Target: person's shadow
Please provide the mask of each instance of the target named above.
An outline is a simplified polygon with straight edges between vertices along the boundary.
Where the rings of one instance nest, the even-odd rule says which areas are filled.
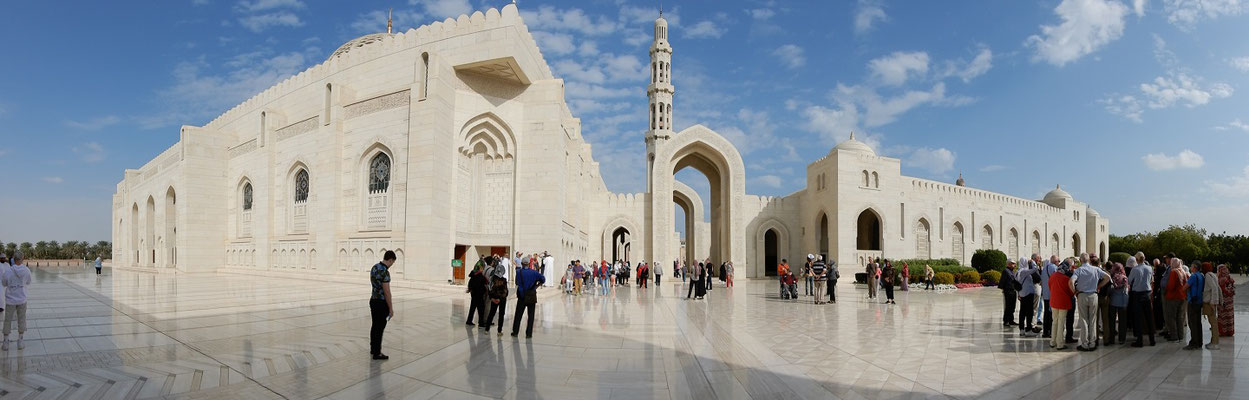
[[[516,397],[528,399],[541,399],[542,395],[536,390],[536,382],[534,356],[535,358],[532,341],[524,341],[523,345],[525,348],[525,356],[523,360],[521,354],[521,343],[516,343],[512,346],[513,352],[513,358],[516,365]]]

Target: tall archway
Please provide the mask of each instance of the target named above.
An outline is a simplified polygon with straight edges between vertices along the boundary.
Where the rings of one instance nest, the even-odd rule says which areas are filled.
[[[1006,246],[1007,244],[1008,250],[1008,260],[1015,260],[1019,258],[1019,236],[1018,232],[1014,227],[1009,230]]]
[[[990,249],[994,249],[994,243],[993,230],[991,226],[986,224],[982,228],[980,232],[980,242],[981,248],[986,250]]]
[[[629,255],[631,247],[631,235],[628,229],[624,227],[619,227],[614,231],[612,233],[612,252],[609,261],[621,261],[627,264],[629,263],[631,259]]]
[[[829,222],[827,214],[821,213],[819,224],[819,231],[817,237],[819,241],[818,246],[820,255],[823,255],[827,260],[830,252],[829,227]]]
[[[675,224],[683,224],[685,249],[683,254],[677,256],[689,263],[697,262],[708,254],[702,252],[702,248],[711,244],[710,238],[702,236],[699,227],[704,220],[704,212],[702,199],[694,189],[677,180],[673,187],[674,218]],[[675,213],[679,209],[683,218],[677,221]]]
[[[470,119],[461,128],[457,147],[455,176],[456,230],[456,245],[515,247],[516,224],[517,162],[518,145],[516,136],[507,124],[495,114],[487,112]]]
[[[144,264],[151,266],[155,266],[156,260],[155,233],[156,227],[155,223],[156,215],[156,210],[154,197],[149,196],[146,203],[145,216],[144,214],[145,221],[144,250],[145,248]]]
[[[628,259],[636,258],[633,252],[636,248],[636,238],[642,234],[635,223],[631,218],[624,216],[619,216],[614,218],[602,227],[602,233],[600,253],[602,258],[610,262],[617,260],[623,261],[627,258],[621,256],[628,254]]]
[[[1035,254],[1040,254],[1041,250],[1040,251],[1041,238],[1039,232],[1034,230],[1032,233],[1032,241],[1031,252]]]
[[[1052,233],[1050,240],[1050,249],[1052,255],[1060,255],[1060,251],[1061,241],[1057,233]]]
[[[778,236],[775,230],[769,228],[764,235],[764,260],[765,276],[777,276],[777,266],[779,261],[778,256]]]
[[[869,208],[863,211],[858,215],[856,225],[857,229],[856,242],[856,249],[861,250],[878,251],[882,250],[882,226],[880,216],[873,210]]]
[[[1109,256],[1106,252],[1106,246],[1105,242],[1100,242],[1098,248],[1099,252],[1098,253],[1100,257],[1106,258]]]
[[[953,258],[957,260],[961,264],[965,264],[964,237],[964,228],[960,222],[955,222],[952,227],[951,231],[952,253]]]
[[[170,268],[176,267],[177,261],[177,222],[178,216],[176,204],[177,204],[176,193],[173,187],[168,187],[165,198],[164,215],[165,222],[164,241],[166,246],[165,253],[165,267]]]
[[[1072,246],[1071,246],[1074,256],[1079,256],[1082,250],[1080,239],[1080,235],[1078,233],[1074,233],[1072,237]]]
[[[692,168],[707,178],[710,188],[710,218],[709,257],[714,265],[730,260],[740,267],[745,266],[742,252],[736,249],[743,249],[745,241],[741,222],[733,213],[741,207],[740,203],[745,194],[745,168],[740,155],[728,140],[703,126],[695,125],[665,139],[660,140],[648,147],[653,153],[648,156],[649,162],[651,200],[647,211],[651,224],[647,246],[649,254],[648,260],[669,262],[675,258],[676,250],[670,237],[675,225],[674,214],[666,211],[670,206],[667,202],[676,182],[675,175],[684,169]],[[762,272],[754,269],[742,269],[753,275]]]
[[[137,203],[133,203],[131,211],[129,230],[129,239],[128,248],[131,250],[127,256],[131,258],[129,266],[136,267],[140,264],[141,256],[140,258],[141,251],[139,231],[140,230],[139,219],[139,207]]]
[[[914,230],[914,234],[916,242],[916,258],[931,259],[931,240],[930,225],[925,218],[920,218],[917,222]]]

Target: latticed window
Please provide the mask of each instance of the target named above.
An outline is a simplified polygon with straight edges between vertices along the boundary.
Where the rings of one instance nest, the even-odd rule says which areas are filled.
[[[247,183],[243,188],[243,198],[242,203],[244,211],[248,211],[252,209],[253,199],[253,189],[251,184]]]
[[[390,178],[390,159],[385,153],[379,153],[370,161],[369,184],[369,193],[382,193],[387,192]]]
[[[309,179],[307,170],[301,170],[295,175],[295,195],[294,200],[298,203],[307,201],[309,193]]]

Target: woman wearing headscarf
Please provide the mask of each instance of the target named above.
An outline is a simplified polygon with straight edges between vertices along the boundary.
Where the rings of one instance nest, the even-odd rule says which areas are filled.
[[[1128,285],[1128,279],[1124,265],[1116,262],[1111,266],[1110,271],[1111,280],[1109,298],[1110,303],[1107,317],[1105,341],[1107,345],[1114,344],[1116,335],[1119,343],[1126,343],[1127,325]],[[1128,257],[1128,267],[1135,267],[1135,259]]]
[[[885,304],[896,304],[894,297],[894,287],[897,277],[897,272],[890,261],[886,260],[885,262],[885,266],[881,271],[881,284],[884,289],[886,296]]]
[[[1235,282],[1231,275],[1227,265],[1219,265],[1217,278],[1218,286],[1222,293],[1221,302],[1218,307],[1218,329],[1220,337],[1231,337],[1234,333],[1234,312],[1233,307],[1235,291]]]
[[[1222,303],[1222,293],[1221,289],[1217,284],[1218,278],[1215,273],[1213,265],[1209,262],[1205,262],[1201,264],[1201,271],[1205,283],[1203,289],[1201,314],[1205,316],[1210,326],[1210,343],[1204,347],[1208,350],[1219,350],[1220,332],[1218,328],[1218,309]],[[1200,321],[1190,321],[1200,326]]]

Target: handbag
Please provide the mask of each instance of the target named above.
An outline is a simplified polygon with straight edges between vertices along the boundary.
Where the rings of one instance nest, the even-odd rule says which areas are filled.
[[[536,286],[525,290],[524,295],[522,300],[522,304],[528,306],[532,305],[536,305],[536,301],[537,295]]]

